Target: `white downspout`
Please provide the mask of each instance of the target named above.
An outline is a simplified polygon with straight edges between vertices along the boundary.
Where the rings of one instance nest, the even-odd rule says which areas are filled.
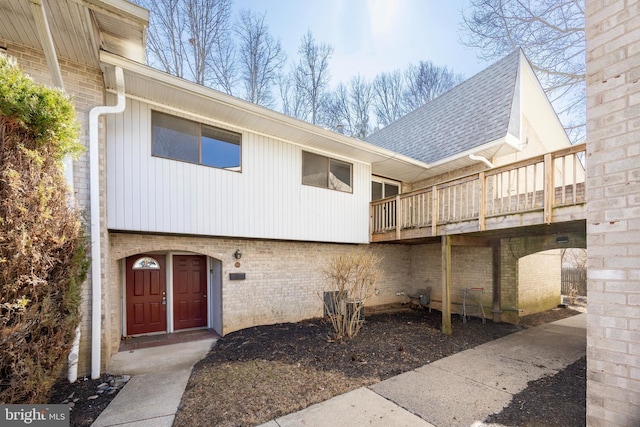
[[[77,379],[77,372],[79,356],[79,347],[81,335],[81,329],[79,324],[75,331],[75,336],[71,351],[68,357],[68,374],[67,378],[70,383],[74,383]]]
[[[113,106],[97,106],[91,109],[89,117],[89,123],[90,131],[89,136],[90,176],[90,207],[91,229],[92,288],[91,357],[91,378],[96,379],[100,377],[101,359],[101,297],[102,293],[101,278],[101,240],[100,231],[101,227],[100,202],[99,137],[99,119],[101,115],[118,113],[123,112],[126,106],[123,69],[115,66],[115,74],[117,90],[117,103]]]
[[[491,162],[486,158],[487,157],[471,154],[469,154],[469,158],[472,160],[476,161],[480,161],[484,163],[490,168],[494,168],[496,166]]]

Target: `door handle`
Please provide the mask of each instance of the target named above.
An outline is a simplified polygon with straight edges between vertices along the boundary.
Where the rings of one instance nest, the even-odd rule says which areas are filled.
[[[167,301],[166,303],[166,297],[164,296],[163,295],[162,302],[161,301],[162,305],[166,305]]]

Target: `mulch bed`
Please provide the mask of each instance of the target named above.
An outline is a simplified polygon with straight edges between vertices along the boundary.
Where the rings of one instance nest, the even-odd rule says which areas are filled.
[[[284,324],[254,327],[231,333],[220,339],[209,355],[194,367],[174,423],[174,427],[211,426],[255,426],[356,388],[373,384],[390,377],[525,328],[571,316],[579,313],[570,309],[557,309],[523,318],[522,325],[496,324],[488,320],[485,325],[475,318],[463,324],[457,315],[453,316],[453,335],[447,336],[440,334],[441,312],[419,309],[367,316],[366,323],[358,336],[350,340],[334,342],[330,337],[330,325],[320,319]],[[542,378],[514,398],[510,406],[490,420],[507,425],[541,425],[541,413],[544,419],[543,425],[584,425],[586,380],[578,362],[554,377]],[[71,426],[89,426],[114,395],[101,394],[99,398],[75,408],[71,414]],[[101,381],[80,381],[73,385],[61,381],[54,389],[50,402],[58,403],[73,392],[79,403],[95,392],[95,388]],[[549,414],[558,424],[549,424],[545,414]]]
[[[511,426],[530,427],[544,426],[549,427],[580,427],[586,425],[586,357],[583,357],[555,375],[538,379],[529,383],[527,388],[521,392],[513,396],[511,403],[498,414],[494,414],[488,417],[488,422]]]
[[[102,384],[108,384],[112,382],[115,377],[108,375],[104,375],[99,378],[94,380],[84,377],[79,377],[75,383],[69,383],[67,379],[62,379],[57,382],[51,390],[48,402],[54,404],[67,403],[71,406],[70,413],[70,427],[89,427],[115,397],[121,388],[116,388],[112,390],[105,390],[98,387]]]
[[[350,340],[334,342],[329,338],[330,333],[329,324],[319,319],[290,324],[282,324],[250,328],[230,334],[221,339],[208,356],[196,365],[186,389],[174,426],[251,426],[260,424],[362,386],[370,385],[401,373],[525,328],[577,314],[570,309],[559,309],[526,318],[520,326],[488,322],[483,325],[478,318],[463,324],[456,315],[453,321],[453,335],[447,336],[440,334],[441,315],[438,311],[415,310],[369,316],[364,327],[358,336]]]

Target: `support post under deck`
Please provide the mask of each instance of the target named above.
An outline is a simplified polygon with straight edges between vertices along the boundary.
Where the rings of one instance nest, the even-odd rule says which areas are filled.
[[[492,314],[493,322],[501,322],[501,246],[501,240],[497,240],[492,243],[492,273],[493,295],[493,303]]]
[[[442,235],[441,239],[442,245],[442,326],[442,333],[450,336],[452,332],[451,319],[451,259],[451,237],[448,235]]]

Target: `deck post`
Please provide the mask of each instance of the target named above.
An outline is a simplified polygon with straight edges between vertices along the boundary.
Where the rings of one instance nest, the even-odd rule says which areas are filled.
[[[451,301],[450,297],[451,291],[451,237],[448,235],[441,235],[442,255],[442,333],[446,335],[451,335],[452,331],[451,320]]]
[[[433,186],[432,187],[432,236],[437,236],[437,230],[438,214],[439,210],[438,201],[437,186],[435,185]]]
[[[492,243],[492,264],[493,304],[492,312],[493,322],[497,323],[501,321],[501,245],[501,241],[498,239]]]
[[[396,227],[395,232],[396,240],[400,240],[401,236],[402,224],[403,213],[401,203],[400,195],[396,195],[395,199],[396,209]]]
[[[554,162],[551,153],[549,153],[544,155],[544,223],[549,224],[552,222],[552,218],[553,202],[555,198],[554,177]]]
[[[374,208],[372,203],[370,203],[369,206],[369,216],[370,214],[369,223],[369,238],[370,242],[371,242],[374,231]]]
[[[479,202],[479,207],[478,205],[479,210],[478,227],[479,231],[485,231],[486,227],[485,219],[486,217],[486,196],[487,194],[485,172],[480,172],[478,176],[479,178],[480,191]]]

